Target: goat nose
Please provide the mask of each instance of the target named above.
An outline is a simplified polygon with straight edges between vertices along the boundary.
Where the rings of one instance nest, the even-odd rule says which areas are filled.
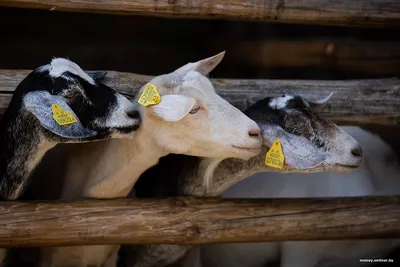
[[[138,110],[134,109],[130,110],[128,110],[127,113],[128,117],[132,118],[133,119],[140,119],[140,114]]]
[[[360,146],[356,147],[351,150],[351,154],[356,157],[361,157],[359,158],[363,157],[363,152]]]
[[[250,129],[248,133],[250,137],[255,137],[259,138],[261,134],[261,133],[260,129]]]

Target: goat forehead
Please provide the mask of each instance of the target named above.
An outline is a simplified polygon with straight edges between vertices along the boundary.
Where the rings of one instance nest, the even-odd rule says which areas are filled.
[[[218,101],[220,97],[217,95],[214,89],[211,84],[203,84],[196,81],[190,81],[182,84],[181,89],[182,93],[192,97],[203,102],[210,103],[217,103],[221,101]]]
[[[296,109],[302,111],[306,113],[310,113],[312,112],[310,107],[307,101],[302,97],[298,96],[294,96],[293,99],[288,100],[286,104],[286,108],[291,109]]]
[[[294,96],[292,95],[284,95],[284,96],[273,98],[270,101],[269,105],[271,108],[278,109],[284,109],[287,105],[288,101],[294,99]]]
[[[157,88],[158,91],[161,96],[169,94],[178,94],[193,97],[197,102],[202,103],[208,103],[217,101],[215,91],[209,79],[203,75],[196,71],[191,71],[184,76],[173,73],[158,76],[152,79],[149,83],[154,84]],[[145,87],[143,85],[141,92]]]
[[[213,86],[211,82],[208,78],[197,71],[189,71],[183,78],[183,83],[182,85],[186,87],[196,87],[200,90],[206,92],[210,92],[215,93],[214,87]]]
[[[175,91],[182,83],[183,82],[182,78],[177,75],[171,74],[167,74],[169,75],[165,75],[161,76],[157,79],[155,79],[155,82],[159,83],[159,84],[163,89],[168,91],[171,92]]]
[[[65,72],[68,72],[78,76],[79,77],[91,84],[94,85],[97,83],[85,72],[75,63],[67,59],[63,58],[54,58],[51,62],[47,67],[43,66],[42,69],[46,69],[46,67],[49,72],[49,75],[54,78],[58,78],[62,76]]]
[[[155,85],[159,94],[162,96],[163,95],[178,93],[179,93],[179,89],[181,84],[182,84],[182,78],[177,75],[173,74],[166,74],[158,76],[157,76],[152,79],[148,83]],[[147,84],[147,83],[140,88],[138,96],[144,90]]]

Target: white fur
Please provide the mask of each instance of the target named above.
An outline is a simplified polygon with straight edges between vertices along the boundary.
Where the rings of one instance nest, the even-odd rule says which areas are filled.
[[[259,130],[258,125],[237,109],[217,95],[210,81],[197,70],[204,72],[212,70],[221,61],[223,53],[214,57],[184,66],[177,72],[156,77],[150,82],[156,86],[161,96],[161,105],[154,105],[142,108],[142,123],[134,136],[130,139],[110,140],[78,146],[68,154],[68,160],[64,161],[68,167],[65,176],[62,199],[76,199],[84,197],[101,198],[109,198],[126,197],[139,177],[144,171],[158,162],[159,158],[169,153],[176,153],[220,159],[234,157],[248,159],[257,153],[239,149],[232,146],[256,148],[260,148],[262,144],[260,138],[249,136],[249,131]],[[43,259],[42,266],[50,267],[77,266],[99,266],[99,262],[105,262],[107,253],[115,250],[119,246],[113,246],[106,248],[97,245],[97,248],[73,247],[47,248],[43,249]],[[204,108],[194,114],[187,114],[195,102]],[[80,260],[76,261],[71,258],[79,256]]]
[[[94,80],[75,63],[67,59],[63,58],[54,58],[51,62],[49,68],[49,75],[52,77],[56,78],[62,76],[65,72],[69,72],[78,76],[85,80],[91,84],[94,85],[96,84]]]
[[[157,105],[154,105],[152,108],[155,114],[162,119],[167,122],[175,122],[180,120],[190,112],[196,102],[193,98],[180,95],[166,95],[162,97],[162,101]]]
[[[344,175],[334,173],[312,174],[291,174],[287,175],[270,173],[266,174],[260,173],[241,182],[234,186],[223,195],[224,197],[247,198],[337,197],[379,195],[398,195],[400,191],[400,167],[391,148],[377,136],[362,130],[357,127],[342,127],[349,133],[361,144],[365,157],[364,163],[360,170]],[[234,267],[261,267],[268,266],[267,263],[275,259],[281,254],[281,267],[328,267],[344,266],[349,267],[360,266],[359,258],[381,258],[396,245],[400,245],[400,240],[383,240],[357,240],[335,241],[304,241],[300,242],[264,243],[220,244],[202,246],[201,257],[203,266]],[[186,260],[184,267],[194,266],[194,262],[200,264],[200,257],[193,251]],[[369,266],[366,262],[361,265]]]
[[[284,95],[286,96],[278,97],[274,98],[269,104],[270,107],[276,109],[282,109],[286,107],[288,101],[294,98],[293,97],[292,95]]]
[[[41,66],[36,69],[36,72],[44,72],[49,70],[50,66],[50,64],[46,64],[46,65]]]
[[[216,55],[193,63],[188,63],[174,71],[173,73],[180,75],[183,75],[193,70],[197,71],[204,75],[206,75],[216,67],[222,60],[225,54],[225,51]]]
[[[204,188],[205,186],[204,191],[206,192],[210,190],[210,184],[211,184],[214,173],[215,170],[220,163],[221,163],[222,159],[213,159],[211,160],[203,161],[202,164],[204,165],[200,167],[200,168],[204,168],[203,166],[207,166],[207,169],[206,167],[203,180]]]

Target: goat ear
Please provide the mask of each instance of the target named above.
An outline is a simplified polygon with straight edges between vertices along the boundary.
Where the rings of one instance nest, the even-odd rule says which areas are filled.
[[[329,101],[333,94],[333,92],[331,92],[328,96],[319,100],[311,101],[312,100],[307,100],[308,103],[313,111],[322,111],[323,109]]]
[[[265,146],[271,147],[275,140],[279,140],[281,144],[282,150],[285,157],[285,163],[294,168],[299,169],[308,169],[313,168],[323,163],[328,155],[328,153],[319,150],[313,146],[309,140],[304,137],[291,134],[287,132],[279,126],[275,125],[262,125],[262,133]]]
[[[174,71],[175,74],[184,75],[190,71],[194,70],[199,72],[203,75],[208,75],[222,60],[225,54],[225,51],[222,52],[209,58],[207,58],[193,63],[189,63],[185,65]]]
[[[41,126],[58,136],[66,138],[77,139],[86,138],[94,136],[98,133],[86,128],[80,123],[79,119],[76,115],[68,105],[66,101],[60,96],[52,95],[46,91],[34,91],[26,94],[23,98],[23,103],[27,111],[34,115],[40,122]],[[76,118],[77,122],[73,123],[74,124],[60,125],[58,124],[53,117],[52,104],[57,104],[63,109],[70,113]]]
[[[150,107],[154,115],[155,115],[165,121],[169,122],[173,122],[181,120],[184,117],[190,112],[195,104],[195,99],[181,95],[163,95],[160,103],[156,105]]]
[[[97,71],[95,72],[87,72],[88,75],[92,78],[97,81],[101,80],[106,76],[107,72],[105,71]]]

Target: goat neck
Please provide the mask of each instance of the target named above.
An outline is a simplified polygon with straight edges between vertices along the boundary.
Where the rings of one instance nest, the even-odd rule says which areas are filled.
[[[134,185],[142,173],[152,166],[158,163],[159,159],[167,154],[163,148],[159,146],[148,132],[144,130],[145,126],[138,130],[132,139],[121,139],[107,140],[106,148],[108,153],[100,153],[97,160],[96,175],[89,175],[94,178],[86,183],[85,196],[93,198],[109,198],[126,197],[132,189]]]
[[[227,159],[221,162],[215,169],[212,177],[207,188],[207,196],[219,196],[229,188],[235,184],[248,177],[256,173],[261,172],[268,172],[273,171],[272,168],[265,166],[265,160],[266,154],[269,149],[263,145],[262,151],[260,154],[246,161],[238,159]]]
[[[0,184],[0,200],[15,200],[22,194],[28,182],[30,174],[47,151],[56,145],[47,141],[39,132],[39,125],[35,125],[35,118],[31,115],[27,113],[21,114],[21,112],[12,117],[10,112],[6,112],[0,124]],[[23,124],[22,122],[31,122],[27,125]]]

